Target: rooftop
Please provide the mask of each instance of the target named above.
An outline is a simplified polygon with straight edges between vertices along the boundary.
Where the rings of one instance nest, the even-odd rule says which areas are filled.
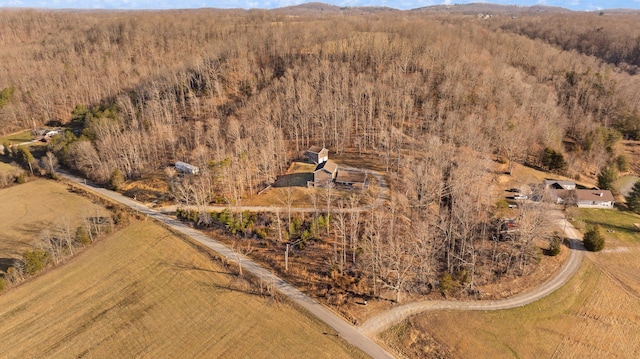
[[[315,172],[319,171],[320,170],[324,170],[328,172],[333,173],[337,171],[337,164],[331,160],[327,160],[327,161],[321,163],[317,165],[314,171]]]
[[[556,185],[556,184],[563,188],[570,187],[568,186],[575,187],[576,185],[573,181],[561,180],[544,180],[543,183],[546,187],[548,187]]]
[[[323,147],[315,146],[311,146],[307,151],[307,152],[312,153],[316,153],[316,154],[320,152],[325,148]]]
[[[601,202],[610,201],[614,201],[614,198],[610,190],[596,190],[590,189],[588,190],[576,190],[576,197],[578,202],[585,201],[596,201]]]
[[[366,178],[366,174],[365,172],[357,171],[349,171],[341,170],[337,175],[336,180],[337,182],[348,183],[364,183]]]

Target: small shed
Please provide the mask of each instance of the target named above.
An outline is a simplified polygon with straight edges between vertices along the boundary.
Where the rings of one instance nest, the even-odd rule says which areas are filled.
[[[362,171],[345,170],[343,169],[337,173],[335,180],[336,184],[357,188],[362,188],[366,187],[367,173]]]
[[[191,174],[199,174],[199,168],[188,163],[179,161],[175,163],[175,166],[176,170],[182,173]]]
[[[312,146],[306,151],[306,155],[310,162],[317,164],[319,164],[328,161],[328,149],[321,147],[316,146]]]

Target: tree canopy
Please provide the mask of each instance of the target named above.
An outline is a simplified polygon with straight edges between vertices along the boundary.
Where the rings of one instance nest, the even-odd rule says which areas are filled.
[[[605,240],[603,236],[600,231],[600,226],[596,225],[591,228],[584,234],[583,241],[585,248],[589,251],[595,252],[600,251],[604,248],[605,244]]]
[[[630,192],[625,198],[626,200],[626,204],[629,209],[630,210],[636,213],[640,214],[640,181],[637,181],[632,188]]]

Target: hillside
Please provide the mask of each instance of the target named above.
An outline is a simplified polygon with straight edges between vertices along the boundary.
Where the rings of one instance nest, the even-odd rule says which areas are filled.
[[[491,15],[500,15],[504,16],[511,15],[534,14],[547,13],[569,13],[573,11],[565,8],[559,7],[539,5],[529,6],[505,5],[478,2],[477,3],[446,5],[434,5],[422,7],[411,10],[412,11],[429,12],[470,15],[484,14]]]
[[[377,6],[354,6],[356,7],[346,6],[342,7],[319,2],[310,2],[298,5],[286,6],[270,10],[271,12],[289,15],[307,15],[336,14],[346,14],[350,15],[359,14],[367,14],[387,12],[397,12],[398,10],[391,7]]]
[[[490,25],[499,26],[501,29],[544,41],[568,51],[572,50],[598,58],[605,62],[615,65],[620,69],[631,74],[637,74],[640,67],[640,30],[637,25],[640,12],[636,11],[608,10],[607,11],[583,13],[575,13],[571,15],[571,22],[567,23],[565,14],[534,14],[515,20],[503,18]]]
[[[458,14],[400,11],[318,14],[325,6],[314,4],[281,11],[198,11],[90,12],[0,11],[0,42],[7,50],[0,53],[0,78],[4,79],[0,123],[4,129],[38,126],[43,123],[62,123],[69,130],[49,141],[48,149],[63,165],[99,184],[116,187],[126,181],[152,183],[149,192],[162,192],[163,198],[200,209],[187,216],[204,229],[218,230],[234,243],[260,245],[273,269],[282,265],[285,249],[298,242],[295,255],[316,249],[310,266],[293,266],[318,294],[338,309],[363,298],[387,303],[441,295],[441,289],[458,298],[488,298],[479,288],[526,279],[550,261],[541,252],[553,239],[553,229],[545,223],[543,207],[523,206],[510,212],[501,177],[517,178],[513,171],[521,165],[592,184],[604,170],[628,171],[630,160],[622,145],[625,139],[640,139],[640,80],[622,63],[605,61],[508,28],[548,28],[543,22],[584,29],[592,19],[603,27],[599,34],[615,28],[625,52],[634,48],[635,30],[626,32],[637,18],[568,13],[519,16],[495,16],[487,19]],[[310,146],[325,146],[335,159],[380,172],[387,181],[389,193],[384,204],[353,215],[311,213],[221,214],[215,218],[204,209],[212,203],[238,208],[274,183]],[[308,191],[309,207],[347,208],[361,199],[338,197],[329,188]],[[528,229],[499,243],[495,242],[505,216],[517,217]],[[177,161],[188,162],[202,169],[199,176],[181,176],[171,165]],[[276,193],[271,205],[287,207],[286,191]],[[19,153],[13,156],[25,166],[35,165]],[[533,192],[539,189],[536,183],[517,183]],[[451,288],[443,289],[442,282],[451,278]]]
[[[207,255],[152,222],[138,222],[96,244],[69,262],[0,295],[0,334],[3,338],[0,354],[3,358],[45,357],[51,358],[86,357],[192,357],[313,358],[349,358],[362,356],[333,336],[324,334],[330,330],[286,304],[255,293],[252,288]]]

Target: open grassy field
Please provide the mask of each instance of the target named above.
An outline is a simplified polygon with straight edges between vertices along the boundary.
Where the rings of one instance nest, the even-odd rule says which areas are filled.
[[[539,301],[521,308],[492,312],[434,312],[416,316],[384,333],[384,337],[395,347],[402,347],[405,354],[410,357],[427,357],[435,353],[446,353],[445,357],[477,358],[635,358],[640,352],[640,343],[637,339],[637,334],[640,330],[640,298],[627,292],[618,282],[602,271],[599,265],[587,259],[582,268],[570,282],[558,291]],[[628,262],[625,270],[639,270],[638,266]]]
[[[0,348],[0,358],[29,358],[33,357],[64,358],[90,357],[97,358],[194,358],[198,357],[253,358],[340,358],[364,356],[339,340],[329,328],[302,314],[288,304],[274,301],[270,298],[252,294],[247,286],[210,257],[151,221],[136,223],[102,241],[98,242],[68,263],[18,287],[0,295],[0,335],[3,339]]]
[[[93,203],[88,199],[76,194],[69,192],[67,186],[54,181],[37,179],[26,183],[6,188],[0,190],[0,258],[21,258],[23,251],[31,247],[44,230],[68,223],[74,231],[82,222],[86,216],[101,216],[108,212],[102,206]]]
[[[611,242],[611,246],[625,245],[623,243],[640,244],[640,215],[634,213],[629,211],[619,210],[595,209],[580,209],[576,211],[576,216],[572,222],[577,229],[584,233],[588,226],[597,225],[601,226],[601,232],[604,236],[607,242]]]
[[[12,134],[2,137],[0,137],[0,144],[1,144],[5,141],[6,141],[10,144],[19,144],[21,143],[30,141],[34,139],[34,137],[30,129],[16,133]]]

